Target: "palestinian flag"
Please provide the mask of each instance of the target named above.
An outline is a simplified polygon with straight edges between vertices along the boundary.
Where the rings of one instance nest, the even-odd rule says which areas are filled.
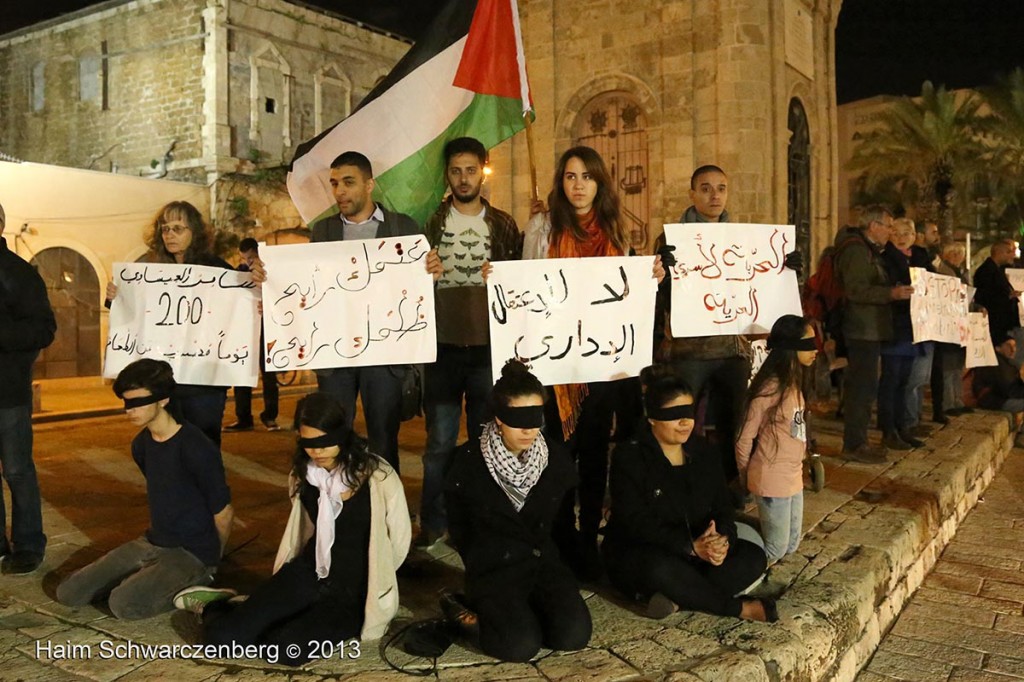
[[[443,147],[448,140],[463,136],[476,137],[488,150],[525,127],[524,115],[533,115],[516,0],[454,0],[445,7],[419,42],[408,52],[385,79],[372,90],[349,117],[297,148],[287,180],[288,191],[303,218],[310,224],[338,210],[329,185],[330,162],[344,151],[362,152],[371,160],[376,180],[375,198],[388,208],[408,214],[422,224],[437,207],[445,191]]]

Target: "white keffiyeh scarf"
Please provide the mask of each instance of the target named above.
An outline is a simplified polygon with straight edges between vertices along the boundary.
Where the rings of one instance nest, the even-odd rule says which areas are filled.
[[[532,487],[536,484],[548,463],[548,450],[546,442],[542,435],[538,435],[531,446],[517,457],[506,448],[502,439],[499,425],[493,421],[486,425],[480,439],[482,456],[492,477],[504,491],[517,511],[521,510]]]
[[[342,497],[352,491],[344,479],[342,467],[338,466],[332,471],[328,471],[309,461],[305,479],[319,490],[318,511],[316,521],[316,542],[315,546],[316,572],[319,579],[325,578],[329,575],[331,564],[331,552],[335,539],[335,521],[342,511],[343,505]]]

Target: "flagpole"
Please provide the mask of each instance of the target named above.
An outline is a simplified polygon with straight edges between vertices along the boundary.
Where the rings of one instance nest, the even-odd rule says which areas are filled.
[[[524,113],[528,151],[531,188],[531,198],[533,202],[539,201],[539,191],[537,179],[537,172],[535,160],[535,153],[532,129],[531,110]]]

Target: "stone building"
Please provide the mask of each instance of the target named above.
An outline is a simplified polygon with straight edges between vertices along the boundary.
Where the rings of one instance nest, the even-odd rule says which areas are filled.
[[[724,168],[731,178],[729,208],[734,221],[796,223],[802,248],[816,254],[831,238],[837,224],[837,177],[834,36],[841,0],[605,0],[520,0],[523,36],[537,116],[534,132],[541,196],[548,194],[554,165],[560,153],[576,142],[598,148],[613,169],[637,245],[650,243],[665,223],[676,222],[688,204],[689,175],[698,166],[712,162]],[[530,180],[526,138],[519,136],[495,151],[491,191],[497,205],[510,206],[521,225],[528,217]]]
[[[28,161],[193,182],[212,186],[214,218],[249,218],[247,228],[256,232],[298,224],[298,217],[286,196],[270,192],[276,178],[266,171],[289,162],[296,146],[342,118],[408,48],[408,43],[326,12],[278,0],[113,0],[0,37],[0,150]],[[248,180],[265,180],[254,189]]]

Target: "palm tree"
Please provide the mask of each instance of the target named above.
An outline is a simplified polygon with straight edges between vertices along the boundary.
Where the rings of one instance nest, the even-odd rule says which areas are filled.
[[[954,201],[957,188],[966,188],[983,168],[987,150],[980,140],[979,111],[981,100],[972,93],[960,94],[947,90],[943,85],[936,89],[931,82],[925,81],[919,98],[901,97],[880,114],[878,128],[866,134],[855,149],[850,164],[851,169],[864,171],[865,186],[868,192],[891,183],[898,187],[905,204],[917,203],[925,214],[937,215],[944,240],[949,240],[952,234]]]
[[[1024,69],[1018,68],[1007,76],[999,77],[993,87],[981,88],[982,95],[991,112],[982,122],[986,137],[993,151],[988,179],[993,201],[993,207],[997,212],[1014,217],[1014,222],[1019,225],[1024,214]]]

